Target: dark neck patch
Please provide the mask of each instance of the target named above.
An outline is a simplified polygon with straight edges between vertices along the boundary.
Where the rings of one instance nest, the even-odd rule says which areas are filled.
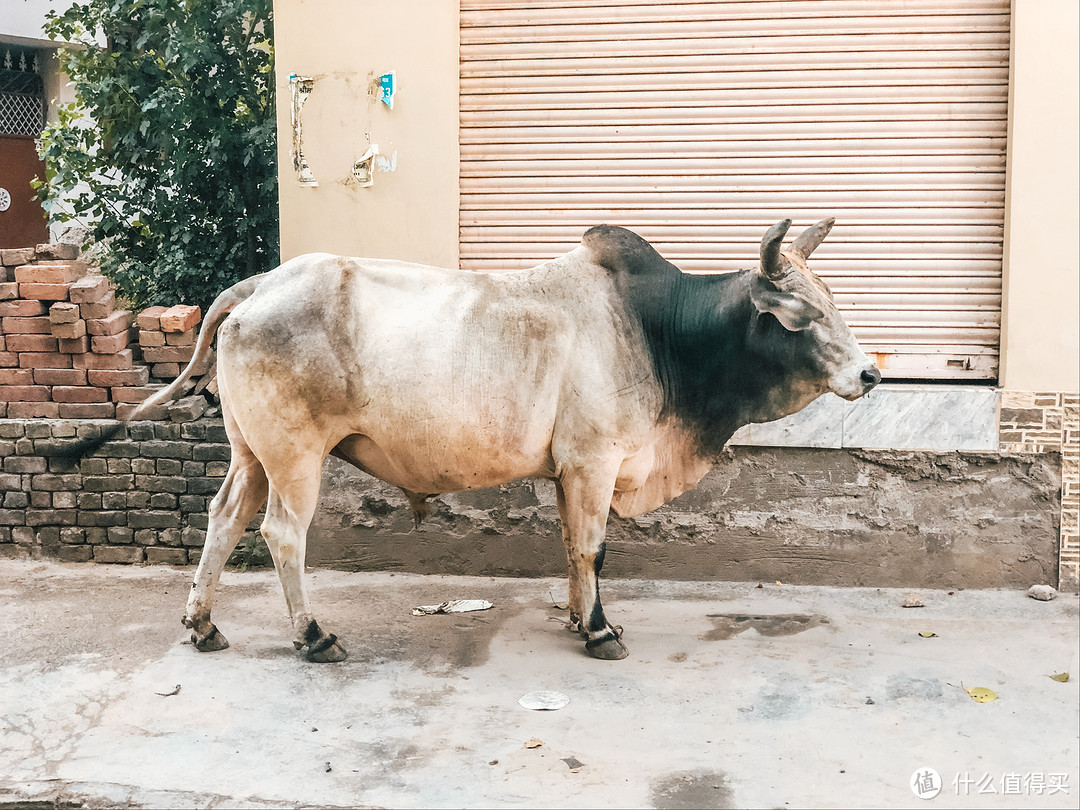
[[[797,343],[772,316],[758,314],[750,299],[750,285],[757,271],[749,270],[723,275],[693,275],[684,273],[661,257],[647,241],[627,230],[611,226],[599,226],[588,231],[582,241],[598,263],[612,271],[630,317],[641,326],[664,395],[665,413],[677,419],[695,438],[703,453],[716,455],[738,427],[760,419],[787,383],[793,382],[799,366],[792,350]]]

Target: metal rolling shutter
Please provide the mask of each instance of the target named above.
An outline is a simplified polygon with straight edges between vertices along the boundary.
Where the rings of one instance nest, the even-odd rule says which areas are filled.
[[[992,380],[996,377],[1000,320],[1009,40],[1009,0],[743,0],[664,3],[641,0],[461,0],[461,171],[460,242],[462,267],[499,271],[530,266],[574,247],[585,229],[601,222],[633,228],[685,271],[729,271],[754,265],[757,242],[769,224],[791,215],[797,228],[834,215],[838,224],[811,264],[828,283],[865,349],[877,354],[887,378]]]

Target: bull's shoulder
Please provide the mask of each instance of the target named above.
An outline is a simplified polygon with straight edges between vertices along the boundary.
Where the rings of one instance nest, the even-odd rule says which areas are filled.
[[[636,277],[661,277],[680,272],[675,266],[665,260],[648,241],[631,231],[622,227],[607,225],[600,225],[587,230],[582,239],[582,244],[588,251],[592,260],[609,271],[616,273],[626,273]]]

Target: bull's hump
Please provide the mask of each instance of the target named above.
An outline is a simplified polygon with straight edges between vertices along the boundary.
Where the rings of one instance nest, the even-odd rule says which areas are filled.
[[[676,267],[664,259],[648,241],[628,229],[617,226],[600,225],[587,230],[582,239],[582,245],[590,251],[593,261],[611,271],[617,273],[627,273],[634,276],[651,276],[655,277],[680,272]]]

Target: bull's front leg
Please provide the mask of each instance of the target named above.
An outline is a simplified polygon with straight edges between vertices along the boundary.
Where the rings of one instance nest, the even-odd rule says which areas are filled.
[[[606,523],[614,485],[615,474],[605,475],[589,470],[575,469],[563,471],[558,487],[559,503],[568,560],[571,621],[577,620],[582,634],[586,639],[586,650],[592,657],[608,660],[618,660],[627,656],[628,650],[620,639],[620,632],[607,621],[599,595],[599,578],[604,559]]]

